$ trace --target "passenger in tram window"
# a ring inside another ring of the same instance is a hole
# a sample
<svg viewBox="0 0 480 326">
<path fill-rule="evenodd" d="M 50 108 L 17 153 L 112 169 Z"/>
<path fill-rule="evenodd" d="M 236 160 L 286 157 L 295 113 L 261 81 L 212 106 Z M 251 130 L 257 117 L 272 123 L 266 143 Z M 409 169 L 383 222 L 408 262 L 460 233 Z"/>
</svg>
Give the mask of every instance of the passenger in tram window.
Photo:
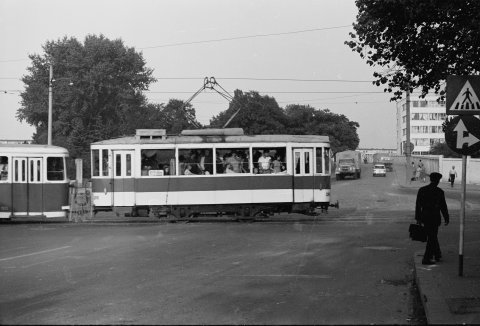
<svg viewBox="0 0 480 326">
<path fill-rule="evenodd" d="M 253 159 L 253 163 L 254 167 L 258 168 L 259 166 L 258 162 L 259 158 L 263 155 L 262 154 L 259 150 L 255 149 L 253 149 L 253 153 L 252 157 Z"/>
<path fill-rule="evenodd" d="M 275 159 L 272 163 L 273 173 L 281 173 L 282 171 L 282 167 L 283 165 L 281 161 L 281 157 L 280 155 L 276 155 Z"/>
<path fill-rule="evenodd" d="M 196 174 L 192 172 L 192 165 L 190 164 L 186 164 L 185 171 L 184 170 L 184 175 L 194 175 Z"/>
<path fill-rule="evenodd" d="M 199 164 L 201 169 L 204 174 L 212 174 L 213 172 L 213 156 L 211 155 L 211 151 L 208 149 L 206 149 L 201 151 L 200 158 L 200 162 Z"/>
<path fill-rule="evenodd" d="M 185 159 L 184 155 L 179 155 L 179 174 L 182 175 L 184 174 L 185 168 Z"/>
<path fill-rule="evenodd" d="M 163 167 L 164 175 L 170 175 L 170 169 L 168 165 L 164 165 Z"/>
<path fill-rule="evenodd" d="M 224 162 L 223 158 L 217 150 L 216 152 L 216 172 L 217 174 L 221 174 L 224 173 Z"/>
<path fill-rule="evenodd" d="M 150 166 L 146 165 L 144 165 L 142 169 L 141 174 L 143 176 L 147 176 L 149 175 L 149 171 L 151 168 Z"/>
<path fill-rule="evenodd" d="M 190 158 L 188 162 L 191 166 L 191 172 L 194 174 L 202 174 L 202 170 L 200 166 L 200 159 L 196 150 L 191 150 L 190 154 Z"/>
<path fill-rule="evenodd" d="M 253 170 L 253 174 L 258 174 L 259 172 L 258 168 L 256 167 L 254 167 Z"/>
<path fill-rule="evenodd" d="M 248 150 L 243 150 L 245 151 L 239 151 L 238 155 L 240 162 L 240 167 L 241 173 L 248 173 L 249 171 L 249 166 L 248 168 L 249 163 L 248 154 Z"/>
<path fill-rule="evenodd" d="M 236 151 L 231 151 L 228 155 L 225 161 L 226 165 L 231 165 L 232 168 L 235 173 L 241 173 L 241 161 Z"/>
<path fill-rule="evenodd" d="M 7 180 L 8 178 L 8 157 L 4 156 L 3 156 L 1 157 L 0 158 L 0 180 Z"/>
<path fill-rule="evenodd" d="M 268 150 L 264 150 L 261 157 L 258 159 L 259 169 L 260 174 L 267 174 L 271 173 L 271 158 L 272 157 L 268 156 Z"/>
<path fill-rule="evenodd" d="M 230 163 L 226 165 L 225 173 L 227 174 L 236 173 L 234 170 L 233 165 L 232 167 L 232 163 L 231 165 Z"/>
</svg>

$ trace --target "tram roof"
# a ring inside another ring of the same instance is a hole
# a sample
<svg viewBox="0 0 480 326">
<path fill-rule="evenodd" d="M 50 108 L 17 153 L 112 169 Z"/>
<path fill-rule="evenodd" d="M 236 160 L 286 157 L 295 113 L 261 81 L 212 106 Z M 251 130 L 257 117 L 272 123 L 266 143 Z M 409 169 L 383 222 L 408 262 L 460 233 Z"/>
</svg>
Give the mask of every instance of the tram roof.
<svg viewBox="0 0 480 326">
<path fill-rule="evenodd" d="M 149 144 L 181 144 L 216 143 L 329 143 L 329 136 L 309 135 L 226 135 L 228 136 L 222 135 L 175 135 L 173 136 L 167 136 L 163 138 L 144 139 L 133 136 L 105 140 L 92 143 L 92 145 L 118 145 Z"/>
<path fill-rule="evenodd" d="M 57 146 L 50 145 L 34 144 L 0 144 L 0 155 L 4 153 L 13 153 L 18 154 L 16 153 L 37 154 L 68 154 L 67 149 Z"/>
</svg>

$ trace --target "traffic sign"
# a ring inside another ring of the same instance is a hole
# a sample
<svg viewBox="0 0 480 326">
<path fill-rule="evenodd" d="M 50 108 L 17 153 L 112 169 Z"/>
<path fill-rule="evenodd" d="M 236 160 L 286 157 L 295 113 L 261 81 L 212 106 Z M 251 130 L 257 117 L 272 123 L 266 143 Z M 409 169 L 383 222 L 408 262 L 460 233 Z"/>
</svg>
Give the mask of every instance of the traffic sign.
<svg viewBox="0 0 480 326">
<path fill-rule="evenodd" d="M 480 120 L 473 116 L 458 116 L 447 122 L 445 132 L 445 139 L 448 146 L 455 152 L 464 155 L 470 155 L 480 150 Z"/>
<path fill-rule="evenodd" d="M 447 76 L 446 97 L 446 115 L 476 115 L 480 114 L 480 76 Z"/>
</svg>

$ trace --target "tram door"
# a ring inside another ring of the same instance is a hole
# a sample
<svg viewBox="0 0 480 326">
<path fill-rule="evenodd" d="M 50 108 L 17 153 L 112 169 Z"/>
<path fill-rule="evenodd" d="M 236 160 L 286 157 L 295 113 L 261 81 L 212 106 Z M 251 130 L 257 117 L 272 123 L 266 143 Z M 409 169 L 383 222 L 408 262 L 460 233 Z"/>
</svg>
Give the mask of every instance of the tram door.
<svg viewBox="0 0 480 326">
<path fill-rule="evenodd" d="M 293 170 L 294 168 L 293 175 L 294 173 L 293 182 L 293 203 L 309 202 L 313 201 L 314 197 L 313 170 L 313 149 L 297 148 L 293 150 Z"/>
<path fill-rule="evenodd" d="M 112 193 L 112 200 L 113 206 L 134 206 L 135 202 L 135 194 L 133 173 L 134 169 L 133 157 L 134 151 L 132 150 L 113 150 L 113 178 L 112 182 L 113 186 Z"/>
<path fill-rule="evenodd" d="M 43 169 L 41 157 L 13 157 L 12 203 L 12 207 L 13 215 L 18 216 L 39 216 L 43 214 L 43 178 L 42 173 Z"/>
</svg>

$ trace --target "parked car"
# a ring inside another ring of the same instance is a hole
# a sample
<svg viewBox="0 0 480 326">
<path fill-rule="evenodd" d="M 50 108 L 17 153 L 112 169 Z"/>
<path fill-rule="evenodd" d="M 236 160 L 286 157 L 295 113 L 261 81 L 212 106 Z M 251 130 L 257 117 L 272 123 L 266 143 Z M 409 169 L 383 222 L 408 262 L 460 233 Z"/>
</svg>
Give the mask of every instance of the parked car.
<svg viewBox="0 0 480 326">
<path fill-rule="evenodd" d="M 386 177 L 386 166 L 383 164 L 375 164 L 373 170 L 373 176 L 381 176 Z"/>
</svg>

